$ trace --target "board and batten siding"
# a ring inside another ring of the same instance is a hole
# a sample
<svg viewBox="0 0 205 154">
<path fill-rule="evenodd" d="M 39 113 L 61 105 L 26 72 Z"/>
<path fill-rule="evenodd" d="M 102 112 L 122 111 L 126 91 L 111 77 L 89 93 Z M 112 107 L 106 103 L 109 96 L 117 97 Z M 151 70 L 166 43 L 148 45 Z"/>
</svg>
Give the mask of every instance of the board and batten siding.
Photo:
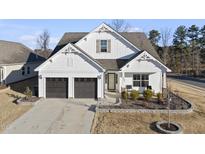
<svg viewBox="0 0 205 154">
<path fill-rule="evenodd" d="M 103 88 L 103 81 L 104 83 L 103 77 L 103 73 L 101 69 L 101 68 L 94 63 L 89 59 L 83 55 L 84 54 L 74 52 L 74 53 L 65 54 L 60 51 L 60 52 L 55 55 L 52 59 L 52 60 L 45 64 L 45 66 L 40 69 L 39 72 L 39 97 L 46 97 L 46 78 L 68 78 L 68 97 L 73 99 L 74 95 L 74 78 L 97 78 L 97 84 L 98 82 L 97 91 L 97 96 L 98 98 L 102 98 L 104 97 Z"/>
<path fill-rule="evenodd" d="M 95 59 L 119 59 L 117 58 L 127 59 L 131 57 L 134 53 L 138 52 L 138 50 L 126 42 L 121 38 L 115 34 L 111 32 L 91 32 L 87 37 L 86 35 L 86 39 L 82 39 L 82 40 L 76 43 L 76 45 L 80 47 L 83 50 L 90 55 Z M 100 49 L 100 40 L 109 40 L 108 43 L 108 48 L 110 48 L 110 52 L 104 53 L 99 51 Z"/>
<path fill-rule="evenodd" d="M 162 92 L 162 74 L 166 72 L 161 68 L 159 66 L 161 65 L 157 65 L 151 61 L 141 61 L 135 60 L 129 64 L 128 65 L 128 66 L 123 69 L 124 74 L 124 78 L 121 74 L 120 80 L 122 89 L 126 87 L 126 85 L 132 85 L 133 87 L 133 89 L 138 90 L 141 92 L 143 92 L 144 88 L 134 87 L 133 84 L 133 74 L 149 74 L 149 85 L 151 86 L 155 93 Z"/>
</svg>

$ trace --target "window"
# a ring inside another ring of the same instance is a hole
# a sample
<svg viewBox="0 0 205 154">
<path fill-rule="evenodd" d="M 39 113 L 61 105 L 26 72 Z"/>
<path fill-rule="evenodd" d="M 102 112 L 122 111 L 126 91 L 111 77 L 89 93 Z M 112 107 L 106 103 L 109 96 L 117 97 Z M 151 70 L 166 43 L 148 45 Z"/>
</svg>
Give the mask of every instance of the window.
<svg viewBox="0 0 205 154">
<path fill-rule="evenodd" d="M 149 75 L 147 74 L 134 74 L 133 77 L 133 86 L 136 87 L 147 87 L 149 84 Z"/>
<path fill-rule="evenodd" d="M 25 67 L 22 67 L 21 72 L 22 70 L 22 75 L 25 75 Z"/>
<path fill-rule="evenodd" d="M 27 67 L 27 74 L 30 74 L 30 67 Z"/>
<path fill-rule="evenodd" d="M 107 52 L 108 50 L 108 44 L 107 40 L 101 40 L 100 43 L 101 50 L 99 51 L 103 52 Z"/>
</svg>

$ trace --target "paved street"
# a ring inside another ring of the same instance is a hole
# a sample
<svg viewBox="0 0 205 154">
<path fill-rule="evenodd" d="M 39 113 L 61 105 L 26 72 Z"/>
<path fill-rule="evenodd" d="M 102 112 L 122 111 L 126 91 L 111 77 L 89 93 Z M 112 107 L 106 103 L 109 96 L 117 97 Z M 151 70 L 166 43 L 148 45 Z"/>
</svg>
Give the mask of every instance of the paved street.
<svg viewBox="0 0 205 154">
<path fill-rule="evenodd" d="M 199 79 L 201 80 L 197 79 L 191 78 L 190 77 L 180 76 L 171 76 L 167 78 L 170 79 L 184 83 L 192 86 L 201 88 L 205 88 L 205 80 Z"/>
<path fill-rule="evenodd" d="M 64 133 L 87 133 L 85 134 L 90 133 L 90 131 L 92 123 L 94 116 L 94 104 L 97 102 L 93 100 L 68 101 L 70 100 L 62 99 L 42 99 L 39 103 L 34 106 L 33 108 L 18 119 L 11 124 L 3 133 L 16 134 L 28 134 L 55 133 L 53 134 L 59 133 L 63 134 Z"/>
</svg>

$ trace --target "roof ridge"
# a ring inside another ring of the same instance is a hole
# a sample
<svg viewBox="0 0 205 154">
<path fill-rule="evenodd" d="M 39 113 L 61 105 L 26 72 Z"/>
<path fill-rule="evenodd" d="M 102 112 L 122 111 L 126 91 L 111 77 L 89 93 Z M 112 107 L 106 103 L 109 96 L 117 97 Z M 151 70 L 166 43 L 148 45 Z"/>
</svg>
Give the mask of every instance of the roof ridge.
<svg viewBox="0 0 205 154">
<path fill-rule="evenodd" d="M 83 31 L 83 32 L 76 31 L 72 32 L 66 32 L 63 34 L 76 33 L 90 33 L 88 32 Z M 140 33 L 145 34 L 145 32 L 131 32 L 127 31 L 129 32 L 117 32 L 120 33 Z"/>
<path fill-rule="evenodd" d="M 90 33 L 88 32 L 66 32 L 63 34 L 72 33 Z"/>
<path fill-rule="evenodd" d="M 145 34 L 145 32 L 118 32 L 121 33 L 140 33 Z"/>
<path fill-rule="evenodd" d="M 32 51 L 33 51 L 33 50 L 22 43 L 13 41 L 4 40 L 0 40 L 0 42 L 4 42 L 16 44 L 26 48 Z"/>
</svg>

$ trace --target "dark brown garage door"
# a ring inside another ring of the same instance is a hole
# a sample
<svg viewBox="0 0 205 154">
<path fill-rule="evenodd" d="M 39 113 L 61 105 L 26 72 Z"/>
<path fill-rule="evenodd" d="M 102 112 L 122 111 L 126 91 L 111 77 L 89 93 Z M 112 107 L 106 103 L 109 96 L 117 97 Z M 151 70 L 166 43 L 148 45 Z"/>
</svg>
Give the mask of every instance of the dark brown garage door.
<svg viewBox="0 0 205 154">
<path fill-rule="evenodd" d="M 46 78 L 46 97 L 49 98 L 68 98 L 68 79 L 66 78 Z"/>
<path fill-rule="evenodd" d="M 97 98 L 97 79 L 95 78 L 75 78 L 74 88 L 75 98 Z"/>
</svg>

